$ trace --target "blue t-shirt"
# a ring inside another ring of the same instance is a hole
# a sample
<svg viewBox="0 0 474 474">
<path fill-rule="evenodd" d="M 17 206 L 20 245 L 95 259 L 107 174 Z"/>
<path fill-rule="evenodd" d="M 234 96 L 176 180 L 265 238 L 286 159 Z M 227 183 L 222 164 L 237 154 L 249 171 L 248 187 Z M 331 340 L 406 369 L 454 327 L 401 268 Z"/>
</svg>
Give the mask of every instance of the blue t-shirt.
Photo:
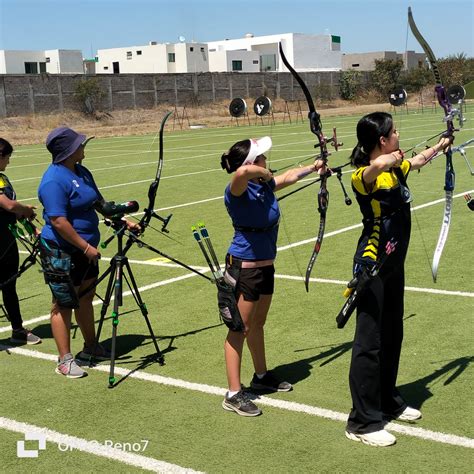
<svg viewBox="0 0 474 474">
<path fill-rule="evenodd" d="M 266 183 L 256 183 L 249 181 L 246 191 L 240 196 L 233 196 L 230 191 L 230 184 L 226 187 L 224 199 L 227 211 L 235 226 L 254 228 L 260 229 L 265 228 L 270 228 L 262 232 L 235 230 L 234 236 L 228 251 L 231 255 L 244 260 L 259 260 L 274 259 L 276 255 L 276 247 L 278 232 L 278 222 L 280 218 L 280 213 L 277 200 L 273 191 L 275 187 L 274 179 Z"/>
<path fill-rule="evenodd" d="M 74 173 L 66 167 L 60 164 L 51 164 L 44 174 L 38 189 L 39 199 L 44 208 L 43 215 L 45 223 L 41 233 L 43 238 L 54 241 L 62 248 L 68 252 L 77 249 L 67 242 L 56 232 L 51 223 L 50 217 L 66 217 L 76 232 L 91 245 L 95 247 L 99 244 L 100 236 L 98 225 L 99 220 L 96 212 L 93 208 L 95 201 L 103 199 L 90 172 L 84 166 L 76 164 Z"/>
</svg>

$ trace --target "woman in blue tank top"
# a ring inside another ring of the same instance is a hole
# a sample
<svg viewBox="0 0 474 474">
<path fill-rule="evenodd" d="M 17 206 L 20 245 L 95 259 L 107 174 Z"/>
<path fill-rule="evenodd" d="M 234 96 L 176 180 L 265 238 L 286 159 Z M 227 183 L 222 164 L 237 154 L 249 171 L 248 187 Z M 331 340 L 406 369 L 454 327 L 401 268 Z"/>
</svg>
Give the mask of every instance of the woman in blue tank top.
<svg viewBox="0 0 474 474">
<path fill-rule="evenodd" d="M 228 384 L 228 391 L 222 403 L 224 409 L 246 416 L 256 416 L 261 414 L 261 410 L 253 403 L 247 392 L 242 390 L 240 371 L 243 345 L 246 338 L 252 358 L 255 371 L 250 387 L 255 390 L 276 391 L 288 391 L 293 388 L 289 383 L 278 379 L 267 368 L 264 341 L 264 326 L 271 303 L 274 286 L 274 263 L 280 215 L 277 199 L 274 192 L 295 183 L 300 179 L 314 172 L 325 171 L 324 163 L 319 159 L 309 166 L 291 169 L 276 177 L 267 169 L 265 153 L 271 148 L 272 142 L 269 136 L 258 139 L 249 139 L 237 142 L 222 156 L 221 165 L 229 173 L 234 173 L 229 184 L 225 190 L 225 204 L 235 231 L 226 259 L 226 280 L 234 286 L 239 311 L 245 328 L 243 332 L 229 330 L 225 342 L 225 355 Z"/>
</svg>

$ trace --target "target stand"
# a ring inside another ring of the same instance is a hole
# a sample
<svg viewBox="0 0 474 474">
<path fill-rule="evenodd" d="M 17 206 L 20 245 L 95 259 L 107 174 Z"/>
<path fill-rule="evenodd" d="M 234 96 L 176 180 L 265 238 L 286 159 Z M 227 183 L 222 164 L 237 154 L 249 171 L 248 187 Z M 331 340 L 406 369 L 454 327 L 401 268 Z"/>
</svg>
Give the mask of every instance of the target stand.
<svg viewBox="0 0 474 474">
<path fill-rule="evenodd" d="M 186 119 L 188 126 L 189 127 L 190 127 L 190 123 L 188 115 L 186 110 L 186 106 L 183 106 L 181 111 L 178 110 L 178 106 L 176 104 L 174 108 L 173 119 L 173 123 L 172 128 L 174 131 L 176 122 L 177 122 L 181 130 L 183 129 L 184 122 Z"/>
<path fill-rule="evenodd" d="M 264 121 L 264 117 L 267 116 L 268 120 L 267 121 L 267 125 L 271 124 L 275 125 L 275 122 L 272 107 L 272 102 L 268 97 L 264 96 L 259 96 L 255 101 L 253 108 L 256 115 L 256 119 L 255 124 L 257 124 L 260 117 L 261 125 L 265 125 Z"/>
<path fill-rule="evenodd" d="M 290 124 L 292 123 L 291 116 L 288 104 L 288 101 L 285 100 L 285 107 L 283 119 L 283 123 L 285 123 L 286 119 L 287 116 Z"/>
<path fill-rule="evenodd" d="M 240 126 L 239 122 L 239 118 L 243 118 L 245 125 L 245 119 L 247 119 L 248 124 L 250 127 L 250 120 L 247 109 L 247 105 L 244 99 L 240 98 L 234 98 L 229 105 L 229 112 L 231 116 L 231 124 L 235 124 L 236 126 Z"/>
</svg>

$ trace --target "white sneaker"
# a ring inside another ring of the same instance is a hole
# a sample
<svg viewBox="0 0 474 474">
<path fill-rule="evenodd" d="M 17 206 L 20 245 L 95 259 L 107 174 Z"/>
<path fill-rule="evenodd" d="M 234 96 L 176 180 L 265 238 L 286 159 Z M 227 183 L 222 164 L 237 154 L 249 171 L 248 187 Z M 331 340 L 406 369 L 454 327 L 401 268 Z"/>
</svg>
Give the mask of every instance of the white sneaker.
<svg viewBox="0 0 474 474">
<path fill-rule="evenodd" d="M 418 420 L 422 418 L 422 413 L 418 410 L 414 408 L 407 406 L 403 412 L 396 418 L 396 420 L 403 421 L 414 421 Z"/>
<path fill-rule="evenodd" d="M 375 432 L 367 433 L 363 434 L 353 433 L 346 431 L 345 434 L 348 439 L 355 441 L 361 441 L 365 444 L 372 446 L 383 447 L 392 445 L 396 443 L 396 438 L 386 430 L 380 430 Z"/>
</svg>

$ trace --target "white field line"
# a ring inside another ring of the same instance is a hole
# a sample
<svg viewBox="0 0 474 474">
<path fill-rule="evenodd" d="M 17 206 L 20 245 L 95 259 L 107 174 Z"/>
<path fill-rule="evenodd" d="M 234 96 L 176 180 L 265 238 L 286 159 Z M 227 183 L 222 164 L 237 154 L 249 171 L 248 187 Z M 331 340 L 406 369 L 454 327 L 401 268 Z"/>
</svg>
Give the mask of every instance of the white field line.
<svg viewBox="0 0 474 474">
<path fill-rule="evenodd" d="M 168 386 L 180 388 L 223 397 L 226 392 L 225 388 L 185 381 L 185 380 L 171 378 L 140 371 L 130 371 L 119 367 L 115 367 L 115 373 L 122 376 L 127 376 L 141 380 Z M 410 426 L 405 426 L 395 423 L 388 423 L 387 429 L 410 436 L 440 443 L 469 448 L 474 448 L 474 440 L 470 438 L 456 435 L 433 431 L 422 428 L 417 428 Z M 283 400 L 279 400 L 264 396 L 258 396 L 258 403 L 260 404 L 288 411 L 302 413 L 339 422 L 346 422 L 347 418 L 347 414 L 309 405 Z M 50 361 L 57 362 L 57 357 L 52 354 L 47 354 L 29 349 L 15 348 L 8 346 L 0 345 L 0 350 L 7 350 L 12 353 L 24 356 Z M 109 373 L 111 367 L 107 365 L 99 365 L 91 368 L 94 370 Z"/>
<path fill-rule="evenodd" d="M 138 288 L 140 292 L 146 291 L 155 288 L 169 284 L 179 281 L 198 276 L 197 274 L 191 272 L 184 275 L 177 277 L 157 282 L 147 285 Z M 37 317 L 24 322 L 25 325 L 29 325 L 44 321 L 50 318 L 50 313 Z M 7 332 L 11 330 L 10 325 L 0 328 L 0 333 Z M 96 306 L 102 304 L 102 300 L 98 299 L 93 300 L 93 305 Z M 132 291 L 128 290 L 123 292 L 123 297 L 130 296 Z M 204 272 L 211 270 L 207 269 L 203 269 Z M 135 261 L 136 264 L 139 261 Z M 158 264 L 160 262 L 155 262 Z"/>
<path fill-rule="evenodd" d="M 162 176 L 163 180 L 168 179 L 172 179 L 214 172 L 222 172 L 222 168 L 213 168 L 193 172 L 177 174 L 176 175 Z M 146 179 L 121 183 L 113 185 L 101 186 L 98 188 L 101 190 L 119 187 L 124 187 L 153 181 L 153 176 L 151 176 Z M 315 154 L 307 153 L 300 155 L 294 155 L 287 157 L 277 159 L 269 160 L 269 164 L 272 164 L 284 161 L 292 161 L 301 159 L 311 158 Z M 144 165 L 153 164 L 156 168 L 157 160 L 153 162 L 136 163 L 129 165 L 114 166 L 113 169 L 123 168 L 131 166 L 135 168 Z M 167 162 L 174 161 L 191 160 L 210 155 L 215 156 L 215 152 L 207 155 L 194 156 L 187 158 L 179 158 L 167 160 Z M 33 177 L 16 179 L 11 179 L 12 183 L 18 183 L 18 182 L 35 180 L 39 181 L 42 176 L 37 176 Z M 110 166 L 109 168 L 91 169 L 91 172 L 110 170 Z M 21 200 L 26 201 L 37 200 L 37 196 L 23 199 Z M 353 170 L 349 170 L 342 173 L 345 174 Z M 306 180 L 300 180 L 301 184 Z M 348 149 L 344 151 L 350 151 Z"/>
<path fill-rule="evenodd" d="M 461 297 L 474 297 L 474 293 L 430 288 L 409 287 L 405 287 L 405 291 Z M 138 288 L 140 292 L 169 284 L 189 278 L 198 276 L 194 273 L 187 273 L 185 275 L 141 287 Z M 164 266 L 178 268 L 183 268 L 176 264 L 163 262 L 152 260 L 145 261 L 137 260 L 129 260 L 131 263 L 155 266 Z M 310 282 L 319 283 L 339 285 L 346 285 L 348 281 L 316 278 L 310 278 Z M 50 314 L 46 314 L 23 322 L 27 326 L 50 319 Z M 275 274 L 275 278 L 296 281 L 302 281 L 304 277 L 291 275 Z M 11 331 L 10 324 L 0 328 L 0 334 Z M 205 267 L 192 267 L 203 272 L 210 271 Z M 99 299 L 94 299 L 93 306 L 99 305 L 103 302 Z M 132 292 L 128 291 L 123 292 L 123 297 L 130 296 Z M 103 260 L 110 260 L 108 257 Z M 24 250 L 20 253 L 26 253 Z"/>
<path fill-rule="evenodd" d="M 127 143 L 112 147 L 101 147 L 102 144 L 113 143 L 113 140 L 101 139 L 100 145 L 94 146 L 94 151 L 104 151 L 109 153 L 107 155 L 88 157 L 88 162 L 120 157 L 123 156 L 129 157 L 133 155 L 141 156 L 148 154 L 157 154 L 156 150 L 151 149 L 156 142 L 156 134 L 150 145 L 150 149 L 139 151 L 127 151 L 111 154 L 110 151 L 121 150 L 128 146 L 134 146 L 136 149 L 136 141 L 138 137 L 115 137 L 114 140 L 118 138 L 128 138 L 135 141 L 129 144 Z M 196 150 L 209 146 L 207 142 L 172 148 L 168 146 L 165 151 L 168 156 L 171 153 L 182 153 L 189 152 L 196 153 Z M 205 138 L 226 137 L 226 141 L 214 142 L 213 145 L 229 145 L 229 136 L 233 135 L 242 136 L 241 132 L 238 134 L 228 133 L 206 134 Z M 291 132 L 283 131 L 280 133 L 272 131 L 273 140 L 279 136 L 298 135 L 302 135 L 307 136 L 307 129 L 302 127 L 301 131 Z M 291 143 L 277 144 L 273 145 L 273 151 L 278 152 L 277 148 L 284 147 L 286 152 L 289 145 L 301 145 L 305 143 L 312 143 L 310 139 Z M 35 161 L 32 163 L 17 165 L 13 165 L 8 168 L 11 170 L 18 168 L 49 165 L 50 161 L 42 162 Z M 206 156 L 216 156 L 221 153 L 213 152 L 190 157 L 170 159 L 168 157 L 165 162 L 193 159 Z M 165 138 L 167 144 L 174 139 L 182 141 L 185 140 L 195 140 L 198 135 L 195 135 L 184 138 L 181 136 L 169 136 Z M 411 142 L 426 138 L 424 134 L 423 136 L 401 139 L 400 142 L 409 141 Z M 351 131 L 346 134 L 339 134 L 340 139 L 353 136 L 352 127 Z M 17 158 L 27 158 L 35 155 L 22 155 L 21 151 L 16 153 Z M 424 124 L 411 127 L 411 129 L 420 128 L 426 128 L 429 124 Z M 139 162 L 118 167 L 131 166 L 135 167 L 144 164 Z M 145 145 L 149 141 L 140 137 L 140 141 L 145 141 Z M 41 150 L 39 154 L 46 154 L 46 151 Z M 339 151 L 350 151 L 350 149 L 342 149 Z M 470 131 L 474 129 L 464 129 L 463 131 Z"/>
<path fill-rule="evenodd" d="M 44 436 L 45 440 L 57 444 L 58 446 L 66 446 L 70 449 L 77 449 L 77 450 L 123 463 L 132 466 L 138 467 L 148 471 L 163 473 L 191 473 L 200 472 L 173 464 L 122 450 L 101 444 L 93 440 L 88 440 L 65 434 L 42 427 L 26 423 L 16 421 L 8 418 L 0 417 L 0 427 L 6 430 L 24 434 L 39 434 Z"/>
<path fill-rule="evenodd" d="M 329 237 L 352 230 L 362 227 L 362 223 L 360 223 L 330 232 L 326 232 L 323 237 Z M 311 242 L 315 242 L 316 237 L 300 241 L 290 244 L 284 246 L 278 247 L 277 251 L 288 250 L 286 249 L 297 247 Z M 445 202 L 445 198 L 441 198 L 427 203 L 416 206 L 411 208 L 411 212 Z M 462 197 L 467 193 L 474 193 L 474 189 L 469 191 L 465 191 L 461 193 L 454 195 L 453 198 L 458 198 Z"/>
<path fill-rule="evenodd" d="M 442 294 L 447 295 L 472 297 L 471 293 L 426 288 L 406 287 L 406 290 L 416 292 L 423 292 L 435 294 Z M 167 280 L 140 288 L 138 289 L 142 291 L 178 281 L 198 275 L 190 273 L 183 276 Z M 358 224 L 324 234 L 325 237 L 330 237 L 348 231 L 353 230 L 362 226 L 362 224 Z M 294 247 L 306 244 L 315 240 L 316 238 L 308 239 L 284 246 L 278 248 L 279 252 Z M 311 278 L 310 281 L 323 283 L 342 284 L 348 283 L 338 280 L 328 280 Z M 49 314 L 25 321 L 25 325 L 32 324 L 43 321 L 49 318 Z M 440 203 L 445 199 L 440 199 L 412 208 L 412 211 Z M 161 211 L 195 204 L 198 202 L 184 204 L 179 206 L 172 206 L 156 210 Z M 302 279 L 298 276 L 283 275 L 278 276 L 274 276 L 285 279 Z M 223 199 L 223 195 L 218 197 L 200 201 L 199 203 L 212 201 L 218 199 Z M 10 330 L 9 326 L 0 328 L 0 333 L 5 332 Z M 454 196 L 454 198 L 459 198 L 465 194 L 465 192 Z M 122 295 L 125 296 L 131 295 L 129 290 Z M 134 263 L 144 263 L 144 261 L 135 260 Z M 92 304 L 96 305 L 102 302 L 97 300 Z M 472 190 L 467 193 L 474 193 L 474 190 Z M 20 253 L 28 253 L 25 251 L 20 251 Z M 143 214 L 138 212 L 136 215 Z M 208 271 L 206 267 L 204 271 Z"/>
<path fill-rule="evenodd" d="M 405 289 L 407 291 L 440 295 L 462 297 L 467 297 L 474 298 L 474 292 L 465 292 L 449 290 L 444 290 L 432 288 L 412 287 L 406 286 Z M 339 285 L 347 285 L 347 281 L 326 279 L 318 278 L 310 278 L 309 282 L 319 283 Z M 291 275 L 275 274 L 275 278 L 287 280 L 300 281 L 304 281 L 304 277 Z"/>
<path fill-rule="evenodd" d="M 165 136 L 166 143 L 180 142 L 190 140 L 195 140 L 199 138 L 218 138 L 225 137 L 226 139 L 232 136 L 238 137 L 242 137 L 242 131 L 231 127 L 225 129 L 219 128 L 200 133 L 187 130 L 173 133 L 167 129 Z M 97 150 L 102 150 L 106 151 L 113 147 L 103 145 L 122 143 L 112 148 L 123 148 L 129 146 L 137 147 L 137 142 L 144 142 L 145 146 L 149 143 L 151 147 L 158 139 L 158 135 L 150 133 L 146 135 L 134 136 L 105 137 L 98 139 L 96 143 L 92 142 L 89 146 Z M 307 135 L 307 125 L 304 123 L 290 126 L 287 124 L 281 124 L 266 126 L 258 126 L 259 131 L 263 132 L 267 130 L 272 131 L 273 137 L 279 136 L 298 135 Z M 25 146 L 15 152 L 16 157 L 23 159 L 40 154 L 44 155 L 48 152 L 42 147 L 28 148 Z M 340 131 L 342 130 L 350 136 L 354 135 L 353 130 L 355 123 L 354 118 L 348 117 L 345 120 L 331 121 L 331 126 L 338 126 Z M 432 128 L 435 124 L 439 124 L 442 122 L 440 114 L 439 119 L 435 116 L 423 122 L 422 124 L 410 125 L 410 130 Z M 411 140 L 424 139 L 426 135 L 422 137 L 412 137 Z M 473 129 L 463 128 L 464 133 Z M 173 148 L 172 151 L 179 151 L 181 148 Z M 469 111 L 465 116 L 469 116 L 473 113 Z M 50 164 L 48 162 L 39 164 Z M 33 166 L 31 164 L 24 166 Z"/>
</svg>

